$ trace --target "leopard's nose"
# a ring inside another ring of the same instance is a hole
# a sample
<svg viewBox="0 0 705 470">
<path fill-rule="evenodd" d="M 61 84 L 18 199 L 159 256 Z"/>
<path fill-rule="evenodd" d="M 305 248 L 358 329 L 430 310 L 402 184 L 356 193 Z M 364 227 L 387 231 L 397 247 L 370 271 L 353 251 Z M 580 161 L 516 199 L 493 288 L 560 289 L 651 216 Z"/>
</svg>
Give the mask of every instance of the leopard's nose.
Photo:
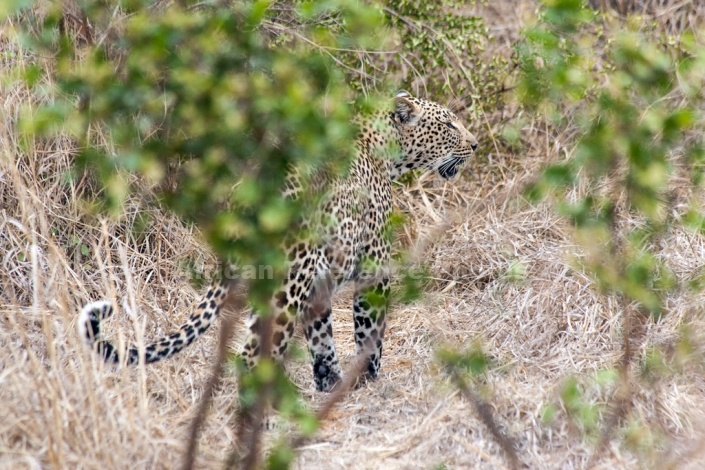
<svg viewBox="0 0 705 470">
<path fill-rule="evenodd" d="M 471 143 L 471 148 L 474 152 L 477 149 L 478 145 L 477 143 L 473 143 L 472 145 Z"/>
</svg>

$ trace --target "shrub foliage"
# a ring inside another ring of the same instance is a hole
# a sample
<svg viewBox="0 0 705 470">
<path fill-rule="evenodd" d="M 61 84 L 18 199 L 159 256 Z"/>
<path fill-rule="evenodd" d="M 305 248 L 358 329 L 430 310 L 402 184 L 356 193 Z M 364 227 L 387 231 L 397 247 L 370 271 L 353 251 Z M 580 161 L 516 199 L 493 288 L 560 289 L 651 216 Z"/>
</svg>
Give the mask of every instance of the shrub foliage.
<svg viewBox="0 0 705 470">
<path fill-rule="evenodd" d="M 690 33 L 671 38 L 667 44 L 657 41 L 662 38 L 624 27 L 608 33 L 603 26 L 607 18 L 578 0 L 546 1 L 537 21 L 516 49 L 522 72 L 517 89 L 520 100 L 546 122 L 558 142 L 565 134 L 571 135 L 565 157 L 548 164 L 525 192 L 533 203 L 545 199 L 573 226 L 575 239 L 585 248 L 586 256 L 576 262 L 577 268 L 591 275 L 597 286 L 620 306 L 623 323 L 622 359 L 616 370 L 598 373 L 597 388 L 617 389 L 611 412 L 589 401 L 574 378 L 569 379 L 562 394 L 562 406 L 588 436 L 597 439 L 599 452 L 613 435 L 615 429 L 629 411 L 630 368 L 637 357 L 639 332 L 644 324 L 668 313 L 667 295 L 681 289 L 702 289 L 696 278 L 679 278 L 670 264 L 663 238 L 678 231 L 701 231 L 705 228 L 702 207 L 704 125 L 702 84 L 705 56 L 703 49 Z M 692 351 L 687 333 L 679 340 L 681 355 L 674 362 L 683 362 Z M 644 367 L 653 381 L 653 361 L 647 357 Z"/>
</svg>

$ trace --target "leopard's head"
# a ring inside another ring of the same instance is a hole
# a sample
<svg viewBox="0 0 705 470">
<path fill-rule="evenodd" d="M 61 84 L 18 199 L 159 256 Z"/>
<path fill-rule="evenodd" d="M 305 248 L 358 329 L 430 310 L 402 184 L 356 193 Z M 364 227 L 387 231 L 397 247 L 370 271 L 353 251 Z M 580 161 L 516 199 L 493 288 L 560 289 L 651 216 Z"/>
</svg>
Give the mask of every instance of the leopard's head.
<svg viewBox="0 0 705 470">
<path fill-rule="evenodd" d="M 474 135 L 467 130 L 454 113 L 437 103 L 414 97 L 406 91 L 399 91 L 394 98 L 394 108 L 390 115 L 393 125 L 398 133 L 403 159 L 394 163 L 393 178 L 412 169 L 421 168 L 437 172 L 443 178 L 448 179 L 456 175 L 461 167 L 474 152 L 478 144 Z"/>
</svg>

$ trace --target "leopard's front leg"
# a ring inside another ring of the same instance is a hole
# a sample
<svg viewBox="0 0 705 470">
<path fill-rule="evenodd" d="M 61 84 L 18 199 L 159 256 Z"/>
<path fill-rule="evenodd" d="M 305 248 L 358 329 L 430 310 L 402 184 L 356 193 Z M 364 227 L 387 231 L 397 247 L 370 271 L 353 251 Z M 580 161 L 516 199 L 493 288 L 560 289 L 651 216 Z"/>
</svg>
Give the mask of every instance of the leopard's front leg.
<svg viewBox="0 0 705 470">
<path fill-rule="evenodd" d="M 287 253 L 290 263 L 285 280 L 281 288 L 270 301 L 270 312 L 272 316 L 271 329 L 271 357 L 279 362 L 282 358 L 294 333 L 296 319 L 299 312 L 305 310 L 313 284 L 315 272 L 310 266 L 316 266 L 318 253 L 314 244 L 300 242 L 290 245 L 287 249 Z M 248 323 L 249 333 L 244 344 L 242 355 L 248 369 L 252 369 L 257 364 L 262 353 L 261 348 L 262 344 L 261 331 L 262 319 L 258 313 L 253 311 L 250 315 Z"/>
<path fill-rule="evenodd" d="M 365 378 L 374 380 L 378 377 L 383 346 L 383 341 L 386 328 L 386 318 L 389 304 L 390 286 L 389 265 L 390 247 L 386 244 L 376 253 L 371 253 L 362 261 L 361 266 L 355 281 L 355 291 L 353 303 L 354 326 L 356 350 L 358 355 L 363 354 L 368 356 Z"/>
<path fill-rule="evenodd" d="M 331 391 L 340 380 L 342 373 L 336 352 L 333 338 L 331 301 L 333 288 L 333 281 L 329 276 L 318 278 L 314 281 L 311 292 L 303 311 L 304 330 L 312 358 L 314 380 L 318 391 Z"/>
</svg>

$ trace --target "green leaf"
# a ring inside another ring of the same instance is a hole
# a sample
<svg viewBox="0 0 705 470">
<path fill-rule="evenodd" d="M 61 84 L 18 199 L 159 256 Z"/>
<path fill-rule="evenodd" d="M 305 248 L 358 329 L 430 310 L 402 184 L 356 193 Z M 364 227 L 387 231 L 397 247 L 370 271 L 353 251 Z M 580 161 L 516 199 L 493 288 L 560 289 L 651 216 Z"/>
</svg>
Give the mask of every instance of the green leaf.
<svg viewBox="0 0 705 470">
<path fill-rule="evenodd" d="M 270 233 L 282 232 L 288 229 L 291 223 L 292 209 L 284 200 L 277 200 L 264 207 L 259 214 L 259 221 L 262 228 L 265 232 Z"/>
<path fill-rule="evenodd" d="M 437 356 L 440 361 L 447 367 L 452 369 L 457 368 L 465 371 L 469 373 L 473 376 L 477 376 L 485 373 L 490 364 L 490 360 L 484 352 L 479 347 L 464 353 L 460 353 L 450 349 L 442 349 L 438 351 Z"/>
<path fill-rule="evenodd" d="M 560 396 L 562 401 L 568 410 L 575 410 L 579 408 L 581 404 L 582 400 L 582 394 L 579 388 L 578 381 L 573 377 L 571 377 L 566 380 L 560 392 Z"/>
<path fill-rule="evenodd" d="M 272 449 L 267 458 L 267 468 L 271 470 L 288 470 L 293 460 L 294 456 L 293 450 L 286 446 L 278 445 Z"/>
<path fill-rule="evenodd" d="M 552 165 L 546 168 L 543 173 L 543 177 L 547 183 L 553 186 L 565 186 L 573 183 L 575 179 L 575 171 L 570 164 L 565 163 L 563 164 L 558 164 Z"/>
</svg>

